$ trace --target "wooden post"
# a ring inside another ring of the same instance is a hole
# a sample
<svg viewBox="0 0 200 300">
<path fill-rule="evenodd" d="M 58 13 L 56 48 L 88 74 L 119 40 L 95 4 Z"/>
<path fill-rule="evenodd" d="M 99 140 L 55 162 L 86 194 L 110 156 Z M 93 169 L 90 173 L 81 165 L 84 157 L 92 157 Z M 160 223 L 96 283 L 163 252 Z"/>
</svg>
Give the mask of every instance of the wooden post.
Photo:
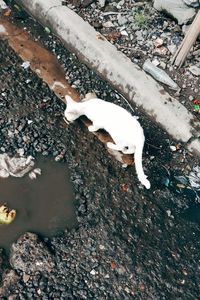
<svg viewBox="0 0 200 300">
<path fill-rule="evenodd" d="M 183 64 L 192 46 L 195 42 L 197 38 L 200 33 L 200 10 L 199 10 L 194 20 L 186 34 L 181 44 L 177 50 L 175 54 L 172 59 L 172 64 L 174 64 L 180 68 Z"/>
</svg>

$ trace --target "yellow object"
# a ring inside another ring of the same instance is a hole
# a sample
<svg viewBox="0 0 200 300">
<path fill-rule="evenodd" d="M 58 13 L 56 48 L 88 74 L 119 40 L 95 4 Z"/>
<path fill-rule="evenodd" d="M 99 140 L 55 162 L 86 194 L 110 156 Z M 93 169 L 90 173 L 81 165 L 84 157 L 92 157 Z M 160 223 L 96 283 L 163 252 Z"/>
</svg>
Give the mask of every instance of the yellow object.
<svg viewBox="0 0 200 300">
<path fill-rule="evenodd" d="M 0 205 L 0 224 L 9 224 L 15 219 L 16 215 L 16 210 L 12 209 L 11 211 L 6 205 L 2 205 L 1 207 Z"/>
</svg>

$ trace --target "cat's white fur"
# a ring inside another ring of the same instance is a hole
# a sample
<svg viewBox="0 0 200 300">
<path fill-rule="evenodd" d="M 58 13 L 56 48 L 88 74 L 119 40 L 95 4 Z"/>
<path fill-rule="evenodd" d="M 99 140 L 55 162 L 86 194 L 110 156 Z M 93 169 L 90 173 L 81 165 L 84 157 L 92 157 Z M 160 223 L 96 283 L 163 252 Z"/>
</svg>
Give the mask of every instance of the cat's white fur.
<svg viewBox="0 0 200 300">
<path fill-rule="evenodd" d="M 136 171 L 139 179 L 142 184 L 148 189 L 150 188 L 150 183 L 147 177 L 144 173 L 142 165 L 142 155 L 145 138 L 142 128 L 136 117 L 133 116 L 127 111 L 121 107 L 112 103 L 96 98 L 90 99 L 86 101 L 77 102 L 73 101 L 70 96 L 65 96 L 67 106 L 64 114 L 66 119 L 71 122 L 83 115 L 84 115 L 94 123 L 88 127 L 88 130 L 92 132 L 96 131 L 99 129 L 103 129 L 107 131 L 113 139 L 114 143 L 108 142 L 107 147 L 114 150 L 121 151 L 125 154 L 130 154 L 134 153 Z"/>
</svg>

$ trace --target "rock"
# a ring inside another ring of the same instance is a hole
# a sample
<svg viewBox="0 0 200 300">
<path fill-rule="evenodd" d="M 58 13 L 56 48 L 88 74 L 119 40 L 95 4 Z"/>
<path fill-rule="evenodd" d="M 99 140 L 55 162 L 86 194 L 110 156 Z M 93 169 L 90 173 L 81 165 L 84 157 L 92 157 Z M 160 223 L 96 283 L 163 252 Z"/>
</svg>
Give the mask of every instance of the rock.
<svg viewBox="0 0 200 300">
<path fill-rule="evenodd" d="M 173 146 L 170 146 L 171 151 L 174 152 L 177 150 L 175 146 L 171 145 Z"/>
<path fill-rule="evenodd" d="M 160 63 L 158 59 L 154 59 L 152 62 L 152 64 L 155 64 L 153 65 L 158 66 Z"/>
<path fill-rule="evenodd" d="M 170 52 L 172 55 L 175 54 L 175 53 L 177 49 L 176 45 L 174 44 L 170 44 L 172 45 L 168 45 L 167 47 Z"/>
<path fill-rule="evenodd" d="M 139 30 L 135 32 L 136 37 L 137 41 L 143 41 L 144 40 L 142 31 Z"/>
<path fill-rule="evenodd" d="M 191 100 L 192 102 L 194 98 L 191 94 L 189 97 L 190 102 Z"/>
<path fill-rule="evenodd" d="M 117 7 L 109 4 L 107 5 L 106 6 L 104 10 L 105 14 L 107 12 L 118 12 L 118 11 Z"/>
<path fill-rule="evenodd" d="M 4 296 L 8 296 L 9 292 L 9 291 L 12 287 L 16 286 L 17 282 L 21 279 L 19 277 L 14 270 L 8 270 L 6 271 L 5 271 L 3 275 L 3 279 L 2 281 L 3 283 L 0 289 L 0 295 L 6 297 Z"/>
<path fill-rule="evenodd" d="M 200 76 L 200 67 L 194 65 L 194 66 L 189 67 L 189 71 L 194 75 L 196 76 Z"/>
<path fill-rule="evenodd" d="M 163 39 L 159 38 L 158 38 L 154 41 L 154 45 L 157 49 L 158 48 L 162 46 L 164 42 Z"/>
<path fill-rule="evenodd" d="M 154 3 L 154 8 L 160 11 L 166 12 L 168 14 L 178 21 L 179 26 L 180 25 L 185 24 L 192 20 L 192 19 L 196 13 L 194 8 L 189 7 L 181 0 L 175 0 L 177 1 L 171 0 L 155 0 Z"/>
<path fill-rule="evenodd" d="M 190 6 L 195 8 L 200 6 L 200 1 L 198 0 L 183 0 L 186 5 Z"/>
<path fill-rule="evenodd" d="M 163 57 L 167 55 L 168 49 L 166 47 L 162 46 L 158 48 L 156 48 L 154 49 L 153 54 L 158 55 Z"/>
<path fill-rule="evenodd" d="M 190 25 L 183 25 L 182 28 L 182 32 L 185 36 L 190 27 Z"/>
<path fill-rule="evenodd" d="M 105 22 L 103 23 L 103 27 L 107 28 L 114 27 L 114 24 L 110 21 Z"/>
<path fill-rule="evenodd" d="M 106 0 L 98 0 L 98 1 L 100 5 L 102 9 L 105 5 Z"/>
<path fill-rule="evenodd" d="M 95 0 L 83 0 L 82 4 L 80 5 L 84 8 L 85 8 L 92 4 L 94 1 Z"/>
<path fill-rule="evenodd" d="M 92 26 L 96 29 L 101 29 L 103 27 L 102 23 L 98 21 L 94 21 L 92 24 Z"/>
<path fill-rule="evenodd" d="M 124 15 L 123 17 L 120 13 L 117 17 L 118 23 L 120 26 L 125 25 L 128 21 L 128 20 Z"/>
<path fill-rule="evenodd" d="M 34 273 L 38 271 L 45 272 L 50 272 L 54 267 L 54 263 L 51 255 L 44 243 L 38 239 L 37 235 L 32 233 L 27 232 L 18 239 L 17 242 L 13 243 L 11 247 L 10 262 L 11 265 L 14 269 L 23 271 L 27 274 Z"/>
</svg>

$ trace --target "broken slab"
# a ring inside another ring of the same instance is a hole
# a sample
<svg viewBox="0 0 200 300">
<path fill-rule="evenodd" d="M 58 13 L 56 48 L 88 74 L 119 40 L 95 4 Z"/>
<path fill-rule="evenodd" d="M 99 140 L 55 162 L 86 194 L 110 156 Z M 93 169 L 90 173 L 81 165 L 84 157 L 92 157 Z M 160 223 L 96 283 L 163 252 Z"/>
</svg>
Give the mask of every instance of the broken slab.
<svg viewBox="0 0 200 300">
<path fill-rule="evenodd" d="M 179 25 L 186 24 L 190 21 L 192 20 L 196 13 L 195 9 L 186 5 L 183 1 L 184 0 L 179 0 L 173 1 L 175 0 L 155 0 L 154 3 L 154 8 L 159 11 L 161 11 L 167 14 L 177 21 Z"/>
<path fill-rule="evenodd" d="M 200 1 L 198 0 L 183 0 L 186 5 L 196 8 L 200 6 Z"/>
<path fill-rule="evenodd" d="M 172 97 L 154 80 L 136 65 L 131 62 L 124 54 L 120 52 L 99 33 L 92 27 L 74 12 L 67 7 L 62 5 L 62 1 L 58 0 L 34 0 L 30 1 L 22 0 L 17 0 L 18 4 L 22 5 L 26 11 L 30 14 L 45 27 L 49 27 L 62 41 L 68 50 L 74 52 L 79 59 L 81 61 L 94 70 L 102 78 L 107 81 L 119 92 L 127 98 L 129 102 L 133 102 L 142 109 L 145 113 L 156 121 L 160 125 L 175 139 L 186 143 L 193 137 L 199 137 L 200 122 L 181 104 L 176 99 Z M 200 153 L 200 140 L 193 144 L 193 151 Z"/>
</svg>

